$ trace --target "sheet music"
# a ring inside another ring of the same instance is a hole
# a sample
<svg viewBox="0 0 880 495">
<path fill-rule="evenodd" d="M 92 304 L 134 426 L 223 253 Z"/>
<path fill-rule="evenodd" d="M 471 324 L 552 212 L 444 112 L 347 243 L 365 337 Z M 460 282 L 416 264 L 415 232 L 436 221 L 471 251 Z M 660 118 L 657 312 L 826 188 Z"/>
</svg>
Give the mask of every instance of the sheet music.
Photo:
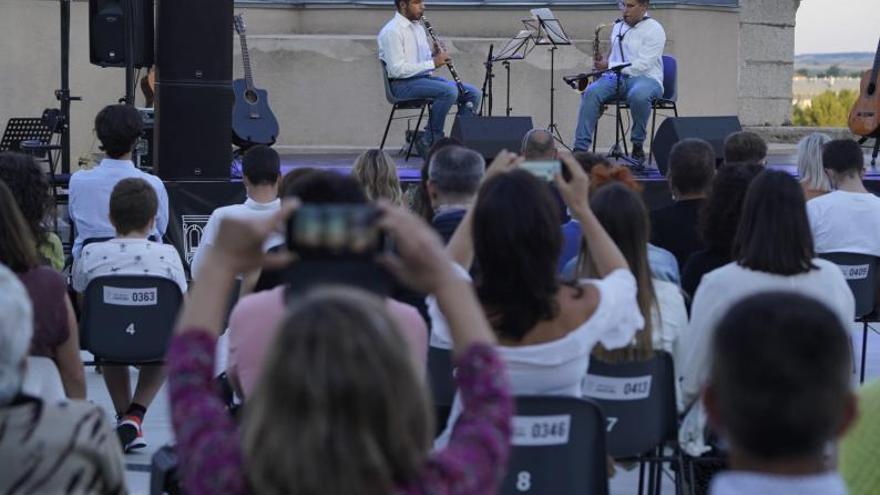
<svg viewBox="0 0 880 495">
<path fill-rule="evenodd" d="M 520 30 L 514 37 L 510 39 L 504 47 L 493 57 L 493 61 L 514 60 L 519 60 L 524 59 L 528 51 L 528 43 L 532 36 L 531 30 Z"/>
<path fill-rule="evenodd" d="M 567 45 L 572 43 L 567 36 L 560 22 L 555 16 L 549 8 L 537 8 L 530 11 L 534 19 L 536 20 L 539 27 L 543 27 L 541 39 L 537 40 L 537 43 L 560 45 Z"/>
</svg>

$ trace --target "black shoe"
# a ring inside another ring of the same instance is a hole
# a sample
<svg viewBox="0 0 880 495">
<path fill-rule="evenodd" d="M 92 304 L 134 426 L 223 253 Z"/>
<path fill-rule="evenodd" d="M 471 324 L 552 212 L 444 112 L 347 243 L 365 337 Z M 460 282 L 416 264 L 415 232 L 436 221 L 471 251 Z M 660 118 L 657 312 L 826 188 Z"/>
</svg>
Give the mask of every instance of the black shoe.
<svg viewBox="0 0 880 495">
<path fill-rule="evenodd" d="M 644 163 L 646 156 L 641 143 L 632 143 L 631 158 L 636 161 L 640 164 Z"/>
<path fill-rule="evenodd" d="M 420 135 L 416 140 L 413 147 L 414 155 L 419 157 L 426 158 L 431 147 L 431 143 L 428 141 L 424 135 Z"/>
</svg>

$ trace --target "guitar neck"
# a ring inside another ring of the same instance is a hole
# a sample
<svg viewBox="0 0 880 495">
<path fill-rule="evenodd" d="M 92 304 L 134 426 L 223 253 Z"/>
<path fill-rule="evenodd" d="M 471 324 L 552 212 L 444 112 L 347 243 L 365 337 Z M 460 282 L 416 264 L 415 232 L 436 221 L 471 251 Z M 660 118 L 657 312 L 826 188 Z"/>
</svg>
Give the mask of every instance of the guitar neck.
<svg viewBox="0 0 880 495">
<path fill-rule="evenodd" d="M 878 46 L 877 50 L 875 54 L 875 58 L 872 70 L 871 80 L 872 82 L 877 80 L 878 73 L 880 73 L 880 41 L 878 41 Z"/>
<path fill-rule="evenodd" d="M 241 33 L 240 35 L 240 39 L 245 79 L 247 85 L 249 89 L 253 89 L 254 85 L 248 48 L 245 34 Z"/>
</svg>

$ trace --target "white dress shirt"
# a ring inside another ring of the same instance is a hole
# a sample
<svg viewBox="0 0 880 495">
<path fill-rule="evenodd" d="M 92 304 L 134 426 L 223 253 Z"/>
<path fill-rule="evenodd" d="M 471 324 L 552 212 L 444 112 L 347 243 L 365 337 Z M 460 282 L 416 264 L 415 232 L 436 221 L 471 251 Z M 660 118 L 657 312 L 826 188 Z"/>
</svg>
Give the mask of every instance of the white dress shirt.
<svg viewBox="0 0 880 495">
<path fill-rule="evenodd" d="M 261 203 L 249 198 L 244 203 L 225 206 L 218 208 L 213 212 L 204 228 L 190 267 L 193 280 L 197 280 L 207 247 L 213 245 L 216 239 L 221 222 L 225 218 L 233 218 L 247 220 L 263 220 L 271 216 L 280 209 L 281 199 L 276 199 L 267 203 Z M 283 238 L 277 234 L 273 234 L 264 245 L 265 250 L 284 242 Z"/>
<path fill-rule="evenodd" d="M 428 41 L 425 29 L 419 21 L 411 21 L 398 12 L 382 29 L 377 37 L 379 58 L 385 63 L 389 79 L 403 79 L 421 75 L 430 75 L 435 67 L 433 60 L 431 46 Z"/>
<path fill-rule="evenodd" d="M 707 451 L 703 436 L 707 419 L 701 402 L 698 397 L 710 371 L 711 363 L 711 342 L 717 325 L 731 307 L 745 298 L 762 292 L 781 291 L 803 295 L 824 302 L 838 317 L 846 329 L 856 316 L 854 298 L 841 271 L 835 264 L 815 257 L 812 262 L 817 268 L 805 273 L 787 276 L 752 270 L 733 262 L 704 275 L 695 293 L 691 310 L 691 321 L 679 339 L 682 364 L 676 371 L 680 375 L 682 396 L 684 405 L 697 401 L 685 417 L 680 430 L 679 439 L 683 449 L 691 455 L 697 456 Z"/>
<path fill-rule="evenodd" d="M 600 341 L 607 349 L 618 349 L 631 343 L 637 331 L 645 326 L 636 300 L 637 288 L 635 278 L 629 270 L 618 269 L 602 279 L 580 279 L 580 285 L 594 285 L 599 293 L 599 302 L 593 314 L 576 328 L 560 339 L 538 344 L 513 347 L 495 346 L 505 365 L 512 395 L 554 395 L 574 397 L 582 397 L 582 383 L 586 376 L 591 351 Z M 432 325 L 431 347 L 450 348 L 452 344 L 447 322 L 441 313 L 434 297 L 430 296 L 428 300 L 428 310 Z M 441 448 L 445 446 L 456 422 L 463 410 L 460 397 L 456 393 L 445 431 L 435 440 L 434 447 Z M 467 278 L 467 271 L 455 264 L 459 276 Z"/>
<path fill-rule="evenodd" d="M 109 219 L 109 203 L 112 190 L 120 180 L 128 178 L 142 178 L 153 186 L 158 198 L 158 208 L 155 234 L 159 240 L 167 229 L 169 218 L 169 203 L 166 189 L 160 178 L 137 169 L 130 160 L 118 160 L 106 158 L 96 167 L 89 170 L 79 170 L 71 176 L 69 186 L 69 214 L 75 225 L 77 234 L 72 250 L 73 257 L 77 260 L 82 249 L 83 240 L 91 238 L 111 238 L 117 234 Z"/>
<path fill-rule="evenodd" d="M 73 266 L 72 285 L 76 291 L 83 292 L 91 280 L 100 276 L 117 275 L 133 275 L 156 276 L 170 279 L 177 283 L 183 294 L 187 289 L 187 281 L 179 253 L 172 245 L 163 244 L 143 239 L 113 239 L 104 242 L 90 243 L 82 249 L 82 254 Z"/>
<path fill-rule="evenodd" d="M 844 252 L 880 256 L 880 198 L 871 193 L 862 193 L 842 191 L 835 191 L 807 201 L 806 206 L 816 253 Z"/>
<path fill-rule="evenodd" d="M 612 49 L 608 58 L 609 68 L 626 63 L 630 63 L 633 65 L 622 70 L 623 74 L 631 76 L 645 76 L 655 80 L 663 87 L 663 70 L 662 57 L 666 40 L 666 34 L 660 23 L 652 18 L 647 17 L 632 27 L 623 21 L 617 22 L 612 29 L 611 38 Z M 623 49 L 621 53 L 621 43 Z"/>
<path fill-rule="evenodd" d="M 848 491 L 844 482 L 839 474 L 835 472 L 829 472 L 816 475 L 804 476 L 787 476 L 741 471 L 727 471 L 716 474 L 712 480 L 710 491 L 710 495 L 751 495 L 755 494 L 768 495 L 847 495 Z"/>
</svg>

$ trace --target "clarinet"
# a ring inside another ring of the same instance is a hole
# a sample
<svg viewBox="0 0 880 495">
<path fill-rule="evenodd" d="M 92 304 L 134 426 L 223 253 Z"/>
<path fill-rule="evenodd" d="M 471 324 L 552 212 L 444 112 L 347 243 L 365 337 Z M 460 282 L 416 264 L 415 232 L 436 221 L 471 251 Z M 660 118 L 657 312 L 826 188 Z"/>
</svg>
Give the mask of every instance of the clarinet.
<svg viewBox="0 0 880 495">
<path fill-rule="evenodd" d="M 464 100 L 468 93 L 450 59 L 446 64 L 459 91 L 459 102 Z M 435 45 L 442 46 L 440 41 L 434 31 L 433 28 L 426 17 L 422 15 L 421 21 Z M 472 103 L 470 102 L 465 103 L 468 107 L 472 107 Z"/>
</svg>

